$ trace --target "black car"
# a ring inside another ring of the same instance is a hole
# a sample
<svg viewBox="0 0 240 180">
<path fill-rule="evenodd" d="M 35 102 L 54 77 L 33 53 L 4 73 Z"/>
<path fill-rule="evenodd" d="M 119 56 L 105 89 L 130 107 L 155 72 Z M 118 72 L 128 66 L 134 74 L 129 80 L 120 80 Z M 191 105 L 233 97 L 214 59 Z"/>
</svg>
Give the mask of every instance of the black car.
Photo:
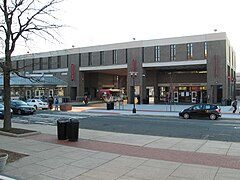
<svg viewBox="0 0 240 180">
<path fill-rule="evenodd" d="M 221 117 L 221 110 L 220 106 L 212 104 L 197 104 L 190 107 L 179 112 L 179 116 L 184 118 L 187 119 L 194 117 L 207 117 L 211 120 L 215 120 L 219 117 Z"/>
<path fill-rule="evenodd" d="M 3 119 L 4 117 L 4 105 L 0 103 L 0 119 Z M 11 108 L 11 116 L 13 112 Z"/>
<path fill-rule="evenodd" d="M 35 107 L 27 104 L 26 102 L 19 100 L 12 100 L 11 103 L 11 107 L 13 111 L 14 114 L 33 114 L 35 111 Z"/>
</svg>

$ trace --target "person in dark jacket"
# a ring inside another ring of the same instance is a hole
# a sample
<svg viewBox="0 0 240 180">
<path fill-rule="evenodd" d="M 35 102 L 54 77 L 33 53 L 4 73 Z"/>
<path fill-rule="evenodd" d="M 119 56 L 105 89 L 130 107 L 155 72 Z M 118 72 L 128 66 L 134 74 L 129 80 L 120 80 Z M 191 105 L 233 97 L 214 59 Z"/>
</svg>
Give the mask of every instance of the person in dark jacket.
<svg viewBox="0 0 240 180">
<path fill-rule="evenodd" d="M 232 103 L 232 107 L 235 109 L 233 109 L 233 113 L 235 113 L 237 109 L 237 100 L 235 98 Z"/>
<path fill-rule="evenodd" d="M 49 108 L 51 111 L 53 108 L 54 99 L 52 95 L 51 94 L 48 100 Z"/>
</svg>

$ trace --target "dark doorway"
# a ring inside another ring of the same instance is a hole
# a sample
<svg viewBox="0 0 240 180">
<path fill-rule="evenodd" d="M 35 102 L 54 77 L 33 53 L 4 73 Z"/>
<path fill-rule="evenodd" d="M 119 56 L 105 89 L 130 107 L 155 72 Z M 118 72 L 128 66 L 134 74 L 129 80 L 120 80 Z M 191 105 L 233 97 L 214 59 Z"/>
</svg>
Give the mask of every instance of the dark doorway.
<svg viewBox="0 0 240 180">
<path fill-rule="evenodd" d="M 77 92 L 77 87 L 71 87 L 70 90 L 70 96 L 71 100 L 75 100 L 74 101 L 76 100 Z"/>
<path fill-rule="evenodd" d="M 222 101 L 222 85 L 218 85 L 217 88 L 217 103 L 221 103 Z"/>
</svg>

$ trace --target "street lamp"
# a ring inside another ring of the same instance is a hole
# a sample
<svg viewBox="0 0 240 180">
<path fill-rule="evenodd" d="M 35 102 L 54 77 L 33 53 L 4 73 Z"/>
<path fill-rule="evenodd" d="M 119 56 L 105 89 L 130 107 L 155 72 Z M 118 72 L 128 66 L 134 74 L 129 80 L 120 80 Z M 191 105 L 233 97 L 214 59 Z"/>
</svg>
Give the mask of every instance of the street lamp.
<svg viewBox="0 0 240 180">
<path fill-rule="evenodd" d="M 137 76 L 138 72 L 134 71 L 131 71 L 130 74 L 132 79 L 133 85 L 133 108 L 132 113 L 136 113 L 135 99 L 135 77 Z"/>
</svg>

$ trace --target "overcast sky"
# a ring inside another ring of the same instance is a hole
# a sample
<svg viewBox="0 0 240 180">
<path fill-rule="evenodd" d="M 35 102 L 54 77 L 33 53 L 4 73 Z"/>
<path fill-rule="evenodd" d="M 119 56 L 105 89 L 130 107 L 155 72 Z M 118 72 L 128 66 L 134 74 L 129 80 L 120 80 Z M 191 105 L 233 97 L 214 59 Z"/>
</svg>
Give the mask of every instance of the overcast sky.
<svg viewBox="0 0 240 180">
<path fill-rule="evenodd" d="M 132 41 L 133 39 L 140 40 L 164 38 L 212 33 L 216 28 L 218 32 L 226 32 L 229 39 L 236 52 L 237 60 L 240 55 L 240 26 L 238 25 L 240 14 L 239 8 L 237 0 L 66 0 L 61 5 L 58 17 L 61 23 L 71 27 L 60 29 L 61 38 L 60 39 L 61 43 L 56 42 L 52 43 L 41 40 L 36 41 L 28 47 L 20 46 L 16 49 L 16 54 L 24 54 L 28 52 L 32 53 L 71 48 L 74 44 L 74 47 L 83 47 L 87 46 Z M 237 62 L 237 71 L 240 72 L 240 63 Z"/>
</svg>

